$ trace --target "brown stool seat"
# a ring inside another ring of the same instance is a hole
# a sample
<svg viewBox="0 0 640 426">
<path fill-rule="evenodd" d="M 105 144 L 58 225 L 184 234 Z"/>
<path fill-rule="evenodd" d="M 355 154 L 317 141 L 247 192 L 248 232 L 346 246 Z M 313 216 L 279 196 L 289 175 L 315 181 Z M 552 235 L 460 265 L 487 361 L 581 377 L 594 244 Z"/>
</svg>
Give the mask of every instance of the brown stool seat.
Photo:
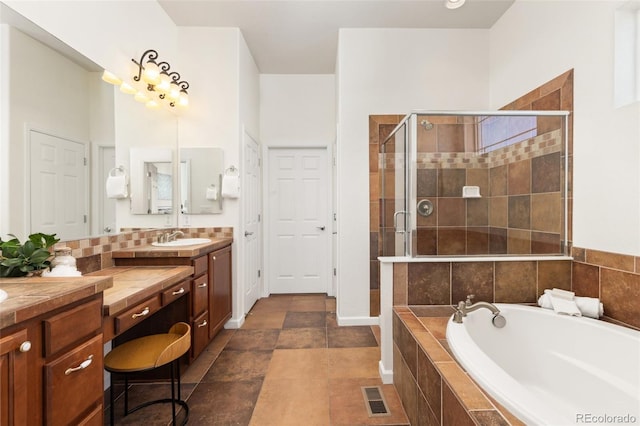
<svg viewBox="0 0 640 426">
<path fill-rule="evenodd" d="M 106 371 L 125 375 L 125 416 L 141 408 L 157 403 L 172 403 L 173 424 L 176 425 L 175 403 L 185 408 L 186 416 L 184 423 L 188 420 L 188 406 L 180 397 L 180 372 L 177 360 L 188 351 L 191 345 L 191 329 L 188 324 L 181 322 L 173 325 L 168 333 L 145 336 L 127 342 L 116 347 L 104 357 L 104 367 Z M 155 369 L 171 362 L 171 388 L 172 394 L 171 398 L 151 401 L 142 404 L 130 410 L 128 408 L 128 382 L 127 373 L 140 372 Z M 110 409 L 112 426 L 114 423 L 114 411 L 113 382 L 111 388 L 111 405 Z M 174 368 L 177 368 L 178 380 L 178 398 L 175 397 L 174 384 Z"/>
</svg>

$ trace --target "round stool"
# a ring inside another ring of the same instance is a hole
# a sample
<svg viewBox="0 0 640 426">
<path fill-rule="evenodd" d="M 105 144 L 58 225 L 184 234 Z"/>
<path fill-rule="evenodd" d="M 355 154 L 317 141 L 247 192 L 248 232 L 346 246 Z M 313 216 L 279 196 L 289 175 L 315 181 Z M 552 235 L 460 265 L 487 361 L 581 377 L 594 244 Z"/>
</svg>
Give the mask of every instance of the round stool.
<svg viewBox="0 0 640 426">
<path fill-rule="evenodd" d="M 172 403 L 173 425 L 176 425 L 176 404 L 181 405 L 185 410 L 186 415 L 183 425 L 188 421 L 189 409 L 187 403 L 180 398 L 180 383 L 179 358 L 190 349 L 191 341 L 190 326 L 182 321 L 173 325 L 167 334 L 158 334 L 146 336 L 129 341 L 116 347 L 104 357 L 104 367 L 108 372 L 124 375 L 125 381 L 124 416 L 150 405 L 160 403 Z M 129 410 L 128 405 L 128 373 L 140 372 L 155 369 L 171 362 L 171 398 L 148 401 Z M 110 424 L 114 426 L 114 388 L 112 380 L 110 392 Z M 177 378 L 178 390 L 176 399 L 174 370 L 177 370 Z"/>
</svg>

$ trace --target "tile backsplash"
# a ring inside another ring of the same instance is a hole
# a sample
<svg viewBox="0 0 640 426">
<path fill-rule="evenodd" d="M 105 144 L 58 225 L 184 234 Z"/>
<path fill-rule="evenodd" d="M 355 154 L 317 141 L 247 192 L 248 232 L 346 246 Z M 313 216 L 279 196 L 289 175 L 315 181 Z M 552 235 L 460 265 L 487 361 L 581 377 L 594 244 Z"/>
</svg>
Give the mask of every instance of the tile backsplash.
<svg viewBox="0 0 640 426">
<path fill-rule="evenodd" d="M 113 266 L 111 251 L 136 247 L 152 243 L 159 233 L 172 232 L 178 229 L 184 233 L 186 237 L 225 238 L 233 238 L 233 227 L 213 227 L 211 228 L 173 228 L 151 229 L 122 229 L 119 234 L 74 240 L 61 241 L 54 246 L 52 250 L 65 246 L 72 249 L 72 256 L 76 258 L 78 271 L 85 274 Z"/>
</svg>

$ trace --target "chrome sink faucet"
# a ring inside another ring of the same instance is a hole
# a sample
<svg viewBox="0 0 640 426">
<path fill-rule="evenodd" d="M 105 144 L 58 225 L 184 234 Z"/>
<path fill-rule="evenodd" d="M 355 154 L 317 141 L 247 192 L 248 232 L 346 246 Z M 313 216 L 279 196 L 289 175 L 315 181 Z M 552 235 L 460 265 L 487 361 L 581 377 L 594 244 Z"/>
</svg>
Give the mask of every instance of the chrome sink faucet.
<svg viewBox="0 0 640 426">
<path fill-rule="evenodd" d="M 494 305 L 492 303 L 481 301 L 474 303 L 472 301 L 475 296 L 471 294 L 467 296 L 466 302 L 460 301 L 455 309 L 456 310 L 453 317 L 453 322 L 459 323 L 463 323 L 463 317 L 467 316 L 467 313 L 483 308 L 490 310 L 493 315 L 492 321 L 495 327 L 502 328 L 506 323 L 506 319 L 501 314 L 499 309 Z"/>
<path fill-rule="evenodd" d="M 183 232 L 178 230 L 170 234 L 168 233 L 167 232 L 165 241 L 168 242 L 176 240 L 177 237 L 179 236 L 183 237 L 184 235 L 184 233 Z"/>
</svg>

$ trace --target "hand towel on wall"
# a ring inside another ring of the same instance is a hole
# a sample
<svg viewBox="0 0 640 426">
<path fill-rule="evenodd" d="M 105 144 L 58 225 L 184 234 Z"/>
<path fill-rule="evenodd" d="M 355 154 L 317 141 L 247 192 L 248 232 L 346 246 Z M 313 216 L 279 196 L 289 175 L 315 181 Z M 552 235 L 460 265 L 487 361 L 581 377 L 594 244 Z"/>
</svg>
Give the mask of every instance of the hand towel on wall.
<svg viewBox="0 0 640 426">
<path fill-rule="evenodd" d="M 224 174 L 222 181 L 222 188 L 221 193 L 223 197 L 228 198 L 238 198 L 240 189 L 239 186 L 239 176 L 234 175 Z"/>
<path fill-rule="evenodd" d="M 106 194 L 107 198 L 114 199 L 123 199 L 128 197 L 128 188 L 127 175 L 123 172 L 119 175 L 112 175 L 112 171 L 119 169 L 113 169 L 109 174 L 106 181 Z"/>
<path fill-rule="evenodd" d="M 218 192 L 216 187 L 214 186 L 206 188 L 206 199 L 209 200 L 216 201 L 218 198 Z"/>
</svg>

